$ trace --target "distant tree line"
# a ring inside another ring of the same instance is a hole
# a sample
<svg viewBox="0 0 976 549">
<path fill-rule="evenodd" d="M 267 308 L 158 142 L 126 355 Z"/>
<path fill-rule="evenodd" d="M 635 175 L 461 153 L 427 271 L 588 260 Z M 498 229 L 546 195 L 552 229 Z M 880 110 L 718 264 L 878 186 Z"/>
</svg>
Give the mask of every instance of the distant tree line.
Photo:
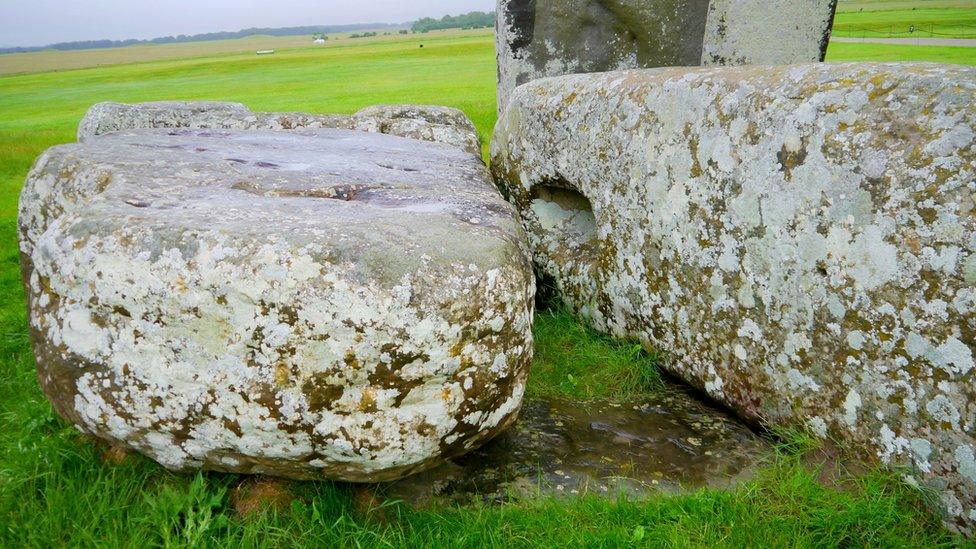
<svg viewBox="0 0 976 549">
<path fill-rule="evenodd" d="M 427 32 L 433 30 L 451 29 L 460 28 L 475 28 L 492 27 L 495 23 L 495 12 L 479 12 L 475 11 L 470 13 L 454 16 L 445 16 L 441 19 L 427 18 L 423 18 L 413 23 L 411 28 L 415 32 Z"/>
<path fill-rule="evenodd" d="M 87 49 L 114 48 L 136 45 L 153 44 L 165 44 L 187 42 L 210 41 L 236 39 L 254 35 L 291 36 L 352 32 L 367 29 L 402 28 L 402 24 L 371 23 L 373 24 L 360 24 L 325 26 L 310 26 L 279 28 L 249 28 L 234 32 L 218 32 L 190 35 L 169 36 L 145 40 L 130 39 L 126 40 L 97 40 L 79 41 L 58 43 L 40 47 L 22 47 L 0 48 L 0 54 L 9 53 L 20 53 L 52 49 L 64 51 Z"/>
</svg>

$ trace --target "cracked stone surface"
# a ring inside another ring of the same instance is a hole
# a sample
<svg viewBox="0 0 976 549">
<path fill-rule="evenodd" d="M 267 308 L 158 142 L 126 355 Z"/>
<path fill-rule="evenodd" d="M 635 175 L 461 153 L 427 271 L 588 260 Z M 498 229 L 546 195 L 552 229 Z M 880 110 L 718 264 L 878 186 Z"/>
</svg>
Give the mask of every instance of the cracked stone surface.
<svg viewBox="0 0 976 549">
<path fill-rule="evenodd" d="M 533 277 L 524 235 L 513 208 L 499 195 L 479 157 L 451 146 L 359 131 L 329 130 L 278 132 L 176 129 L 123 131 L 46 151 L 31 170 L 21 198 L 19 221 L 22 267 L 29 300 L 29 319 L 40 384 L 58 412 L 83 431 L 142 452 L 170 469 L 259 473 L 300 479 L 325 478 L 359 482 L 390 480 L 431 467 L 479 446 L 509 426 L 519 412 L 532 353 Z"/>
<path fill-rule="evenodd" d="M 346 129 L 388 134 L 427 141 L 449 144 L 477 155 L 481 155 L 481 147 L 475 126 L 463 112 L 449 107 L 408 105 L 385 105 L 368 107 L 352 115 L 253 112 L 241 103 L 164 101 L 132 104 L 108 102 L 99 103 L 91 107 L 79 125 L 77 136 L 79 143 L 103 134 L 124 130 L 164 128 L 262 130 L 327 129 Z"/>
<path fill-rule="evenodd" d="M 764 459 L 772 455 L 771 445 L 735 419 L 676 389 L 639 403 L 581 403 L 555 399 L 528 401 L 515 426 L 478 450 L 420 474 L 378 488 L 378 495 L 420 506 L 506 501 L 513 498 L 543 495 L 568 496 L 595 494 L 613 498 L 623 494 L 632 497 L 644 497 L 656 493 L 706 487 L 725 488 L 753 475 Z"/>
<path fill-rule="evenodd" d="M 666 368 L 750 420 L 767 424 L 800 425 L 888 465 L 908 467 L 910 478 L 936 489 L 946 521 L 969 535 L 976 520 L 976 369 L 973 356 L 976 313 L 976 68 L 930 64 L 813 64 L 800 66 L 640 70 L 542 79 L 519 88 L 496 128 L 492 149 L 494 175 L 521 213 L 539 275 L 551 279 L 565 302 L 598 329 L 671 353 Z"/>
<path fill-rule="evenodd" d="M 498 105 L 501 112 L 516 86 L 541 77 L 612 70 L 672 66 L 766 64 L 783 64 L 822 61 L 825 55 L 837 0 L 497 0 Z"/>
</svg>

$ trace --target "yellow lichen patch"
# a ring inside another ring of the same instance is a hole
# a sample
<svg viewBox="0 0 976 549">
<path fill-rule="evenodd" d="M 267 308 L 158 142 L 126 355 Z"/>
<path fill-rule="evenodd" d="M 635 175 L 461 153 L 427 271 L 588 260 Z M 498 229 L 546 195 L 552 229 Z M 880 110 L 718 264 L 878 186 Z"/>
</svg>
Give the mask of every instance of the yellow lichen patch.
<svg viewBox="0 0 976 549">
<path fill-rule="evenodd" d="M 275 384 L 280 388 L 287 387 L 290 383 L 290 369 L 285 363 L 280 363 L 275 366 L 274 374 Z"/>
<path fill-rule="evenodd" d="M 354 369 L 358 369 L 360 366 L 360 362 L 358 358 L 354 349 L 348 349 L 343 359 L 344 363 L 350 368 Z"/>
<path fill-rule="evenodd" d="M 371 387 L 368 387 L 363 389 L 361 398 L 357 407 L 360 412 L 373 412 L 377 411 L 377 393 L 375 389 Z"/>
</svg>

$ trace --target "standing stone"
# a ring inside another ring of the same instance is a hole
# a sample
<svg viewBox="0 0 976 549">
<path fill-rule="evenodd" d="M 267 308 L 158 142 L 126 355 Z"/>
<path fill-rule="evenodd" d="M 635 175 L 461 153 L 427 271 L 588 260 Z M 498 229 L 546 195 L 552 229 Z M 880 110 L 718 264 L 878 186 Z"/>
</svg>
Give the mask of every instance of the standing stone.
<svg viewBox="0 0 976 549">
<path fill-rule="evenodd" d="M 565 302 L 603 332 L 640 339 L 646 346 L 670 353 L 666 368 L 748 418 L 764 424 L 801 426 L 887 464 L 909 466 L 916 476 L 938 491 L 947 520 L 971 535 L 976 518 L 976 207 L 976 68 L 928 64 L 822 64 L 801 66 L 642 70 L 542 79 L 519 88 L 496 129 L 492 147 L 492 172 L 521 213 L 539 273 L 552 281 Z"/>
<path fill-rule="evenodd" d="M 679 66 L 749 64 L 782 64 L 822 61 L 825 54 L 837 0 L 497 0 L 498 103 L 501 112 L 515 86 L 541 77 L 622 69 Z"/>
<path fill-rule="evenodd" d="M 512 424 L 520 408 L 532 353 L 533 277 L 522 231 L 513 208 L 500 197 L 479 157 L 451 146 L 360 131 L 332 130 L 278 132 L 174 129 L 123 131 L 48 150 L 37 160 L 22 193 L 19 218 L 21 255 L 40 384 L 58 412 L 85 432 L 133 448 L 173 470 L 203 469 L 297 477 L 381 482 L 414 473 L 475 448 Z"/>
<path fill-rule="evenodd" d="M 132 104 L 105 102 L 92 106 L 81 121 L 77 134 L 78 141 L 83 142 L 103 134 L 124 130 L 166 128 L 263 130 L 330 129 L 352 129 L 449 144 L 475 154 L 481 155 L 481 146 L 475 126 L 463 112 L 449 107 L 408 105 L 389 105 L 368 107 L 352 115 L 253 112 L 241 103 L 163 101 Z"/>
</svg>

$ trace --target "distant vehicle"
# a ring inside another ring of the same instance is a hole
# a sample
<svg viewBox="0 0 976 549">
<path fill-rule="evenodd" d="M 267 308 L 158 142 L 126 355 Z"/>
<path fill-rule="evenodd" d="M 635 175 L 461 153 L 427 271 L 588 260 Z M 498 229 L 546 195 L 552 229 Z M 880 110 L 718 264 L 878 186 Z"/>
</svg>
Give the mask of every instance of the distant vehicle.
<svg viewBox="0 0 976 549">
<path fill-rule="evenodd" d="M 268 49 L 270 50 L 259 50 L 255 53 L 258 55 L 271 55 L 276 53 L 277 52 L 273 49 Z"/>
<path fill-rule="evenodd" d="M 318 38 L 314 40 L 315 45 L 316 44 L 325 44 L 326 42 L 326 40 L 322 38 Z"/>
</svg>

